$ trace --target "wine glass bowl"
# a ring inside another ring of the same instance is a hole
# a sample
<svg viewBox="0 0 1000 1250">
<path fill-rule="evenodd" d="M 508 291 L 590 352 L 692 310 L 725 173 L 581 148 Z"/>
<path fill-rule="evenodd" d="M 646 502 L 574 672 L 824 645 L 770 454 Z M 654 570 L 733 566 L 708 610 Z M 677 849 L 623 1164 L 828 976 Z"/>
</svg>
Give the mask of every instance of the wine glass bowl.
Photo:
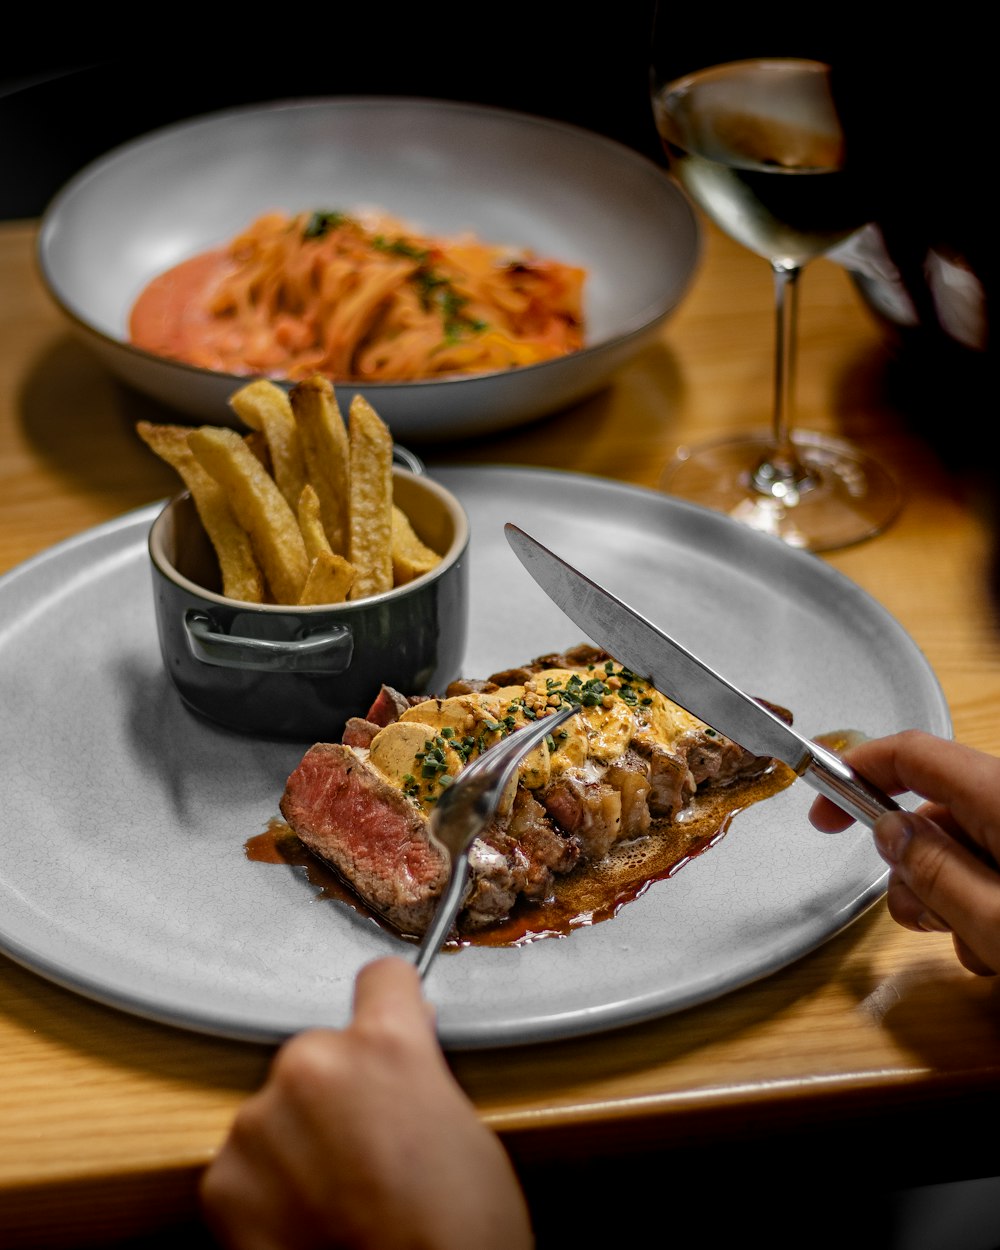
<svg viewBox="0 0 1000 1250">
<path fill-rule="evenodd" d="M 828 66 L 809 59 L 763 58 L 708 67 L 667 84 L 653 98 L 654 116 L 672 173 L 704 212 L 733 239 L 773 264 L 793 269 L 830 250 L 865 222 L 865 206 L 859 189 L 847 174 L 843 135 L 831 92 Z"/>
<path fill-rule="evenodd" d="M 871 218 L 863 181 L 855 179 L 834 97 L 829 65 L 811 58 L 761 57 L 703 66 L 685 73 L 664 70 L 658 59 L 658 38 L 654 31 L 651 104 L 669 170 L 697 207 L 729 237 L 768 262 L 773 276 L 775 300 L 774 398 L 771 430 L 679 449 L 662 477 L 663 489 L 722 511 L 798 546 L 818 552 L 848 545 L 882 531 L 896 515 L 902 498 L 893 476 L 874 458 L 840 438 L 796 429 L 793 415 L 799 282 L 804 267 L 848 238 Z"/>
</svg>

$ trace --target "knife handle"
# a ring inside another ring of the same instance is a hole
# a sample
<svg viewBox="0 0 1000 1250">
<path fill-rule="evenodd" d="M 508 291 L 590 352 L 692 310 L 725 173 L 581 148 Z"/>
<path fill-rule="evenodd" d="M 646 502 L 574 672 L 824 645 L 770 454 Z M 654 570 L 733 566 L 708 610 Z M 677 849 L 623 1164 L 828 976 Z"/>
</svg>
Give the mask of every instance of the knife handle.
<svg viewBox="0 0 1000 1250">
<path fill-rule="evenodd" d="M 810 741 L 810 755 L 800 775 L 805 781 L 855 819 L 872 828 L 876 819 L 887 812 L 900 810 L 898 804 L 854 770 L 837 755 Z"/>
</svg>

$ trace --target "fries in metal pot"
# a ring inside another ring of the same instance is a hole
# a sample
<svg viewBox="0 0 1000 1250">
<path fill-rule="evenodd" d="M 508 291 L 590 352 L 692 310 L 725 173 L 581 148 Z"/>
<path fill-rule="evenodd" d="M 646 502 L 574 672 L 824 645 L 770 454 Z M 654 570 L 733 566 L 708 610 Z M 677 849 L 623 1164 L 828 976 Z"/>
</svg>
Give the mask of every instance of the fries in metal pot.
<svg viewBox="0 0 1000 1250">
<path fill-rule="evenodd" d="M 243 602 L 300 605 L 338 604 L 392 590 L 432 570 L 442 558 L 414 529 L 413 522 L 393 498 L 393 444 L 391 433 L 372 406 L 361 395 L 354 396 L 345 425 L 329 380 L 318 376 L 299 383 L 288 392 L 269 380 L 257 379 L 230 396 L 230 406 L 249 428 L 244 436 L 227 427 L 137 424 L 137 432 L 154 452 L 177 471 L 189 492 L 218 559 L 223 595 Z"/>
</svg>

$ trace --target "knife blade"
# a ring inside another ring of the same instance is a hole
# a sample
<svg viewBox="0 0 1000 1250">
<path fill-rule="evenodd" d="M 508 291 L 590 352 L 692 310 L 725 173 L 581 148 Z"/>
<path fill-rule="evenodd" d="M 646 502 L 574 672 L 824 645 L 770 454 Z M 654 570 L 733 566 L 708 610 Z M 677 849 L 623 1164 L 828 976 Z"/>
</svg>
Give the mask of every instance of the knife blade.
<svg viewBox="0 0 1000 1250">
<path fill-rule="evenodd" d="M 542 590 L 596 643 L 623 665 L 710 727 L 755 754 L 781 760 L 804 781 L 858 821 L 870 827 L 879 816 L 900 806 L 849 766 L 838 755 L 794 730 L 775 714 L 720 675 L 641 614 L 540 543 L 514 523 L 505 524 L 505 534 L 514 553 Z"/>
</svg>

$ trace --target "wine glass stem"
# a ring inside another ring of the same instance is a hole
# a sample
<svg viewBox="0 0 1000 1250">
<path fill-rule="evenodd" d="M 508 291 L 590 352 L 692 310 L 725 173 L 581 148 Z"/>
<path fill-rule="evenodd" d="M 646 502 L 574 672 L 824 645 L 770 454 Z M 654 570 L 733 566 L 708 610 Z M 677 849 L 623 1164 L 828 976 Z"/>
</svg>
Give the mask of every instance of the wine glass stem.
<svg viewBox="0 0 1000 1250">
<path fill-rule="evenodd" d="M 814 477 L 798 456 L 791 435 L 794 418 L 794 402 L 797 346 L 798 294 L 801 267 L 783 265 L 774 261 L 771 266 L 774 281 L 775 301 L 774 405 L 772 434 L 773 446 L 769 453 L 757 466 L 752 475 L 753 489 L 789 505 L 794 505 L 802 493 L 815 485 Z"/>
</svg>

